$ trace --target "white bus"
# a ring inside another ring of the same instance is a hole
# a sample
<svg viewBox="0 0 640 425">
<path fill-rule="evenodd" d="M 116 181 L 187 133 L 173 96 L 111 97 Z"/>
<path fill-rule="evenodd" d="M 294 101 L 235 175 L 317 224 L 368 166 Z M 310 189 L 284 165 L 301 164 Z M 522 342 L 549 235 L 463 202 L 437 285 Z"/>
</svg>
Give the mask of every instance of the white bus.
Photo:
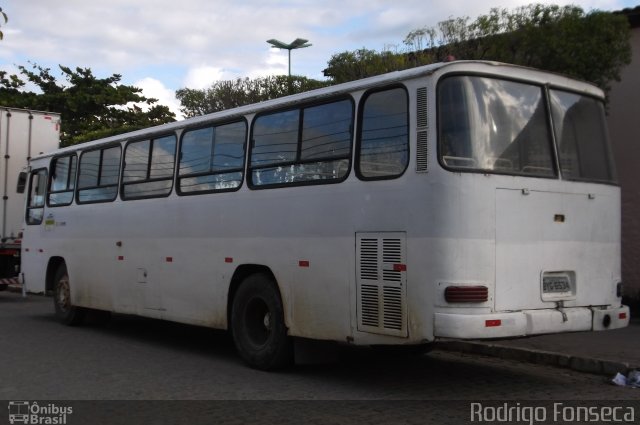
<svg viewBox="0 0 640 425">
<path fill-rule="evenodd" d="M 629 309 L 621 304 L 620 235 L 620 197 L 606 131 L 602 92 L 594 86 L 557 75 L 499 63 L 458 61 L 391 73 L 65 148 L 32 160 L 23 247 L 23 276 L 29 291 L 53 291 L 56 315 L 66 324 L 76 324 L 89 309 L 131 314 L 230 330 L 241 357 L 252 367 L 271 370 L 292 362 L 292 337 L 337 341 L 358 345 L 426 345 L 439 338 L 501 338 L 560 332 L 612 329 L 628 325 Z"/>
</svg>

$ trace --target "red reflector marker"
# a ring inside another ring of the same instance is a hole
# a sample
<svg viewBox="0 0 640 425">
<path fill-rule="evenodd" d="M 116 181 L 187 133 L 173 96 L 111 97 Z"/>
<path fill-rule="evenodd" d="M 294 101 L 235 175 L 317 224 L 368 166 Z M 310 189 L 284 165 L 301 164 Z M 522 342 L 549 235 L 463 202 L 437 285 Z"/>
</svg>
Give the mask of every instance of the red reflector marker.
<svg viewBox="0 0 640 425">
<path fill-rule="evenodd" d="M 225 263 L 233 263 L 233 258 L 231 257 L 225 257 Z"/>
<path fill-rule="evenodd" d="M 299 263 L 299 267 L 304 267 L 306 268 L 310 266 L 310 262 L 307 260 L 300 260 Z"/>
<path fill-rule="evenodd" d="M 501 320 L 499 319 L 494 319 L 490 320 L 486 320 L 485 323 L 485 327 L 496 327 L 501 326 Z"/>
<path fill-rule="evenodd" d="M 166 262 L 173 262 L 173 258 L 171 257 L 166 257 Z"/>
<path fill-rule="evenodd" d="M 625 313 L 619 313 L 619 319 L 623 320 L 627 318 L 627 314 Z"/>
<path fill-rule="evenodd" d="M 404 272 L 408 269 L 407 268 L 406 264 L 394 264 L 393 269 L 397 272 Z"/>
<path fill-rule="evenodd" d="M 118 260 L 121 261 L 125 260 L 124 259 L 124 256 L 118 256 Z"/>
</svg>

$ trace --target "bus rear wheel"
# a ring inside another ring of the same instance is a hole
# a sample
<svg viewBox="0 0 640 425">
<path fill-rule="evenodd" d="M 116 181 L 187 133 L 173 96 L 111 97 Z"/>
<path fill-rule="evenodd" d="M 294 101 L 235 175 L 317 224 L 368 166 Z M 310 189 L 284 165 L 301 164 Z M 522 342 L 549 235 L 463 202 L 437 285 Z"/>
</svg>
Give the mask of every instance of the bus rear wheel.
<svg viewBox="0 0 640 425">
<path fill-rule="evenodd" d="M 85 311 L 83 308 L 75 306 L 71 303 L 71 293 L 70 282 L 66 267 L 64 264 L 58 268 L 54 278 L 54 302 L 55 314 L 58 320 L 64 324 L 71 326 L 81 324 L 84 318 Z"/>
<path fill-rule="evenodd" d="M 264 274 L 255 274 L 246 278 L 241 284 L 236 293 L 232 304 L 231 327 L 234 343 L 239 354 L 248 365 L 254 368 L 264 370 L 274 370 L 283 368 L 291 364 L 293 360 L 293 345 L 291 339 L 287 334 L 287 330 L 284 319 L 284 311 L 281 299 L 275 283 L 272 278 Z"/>
</svg>

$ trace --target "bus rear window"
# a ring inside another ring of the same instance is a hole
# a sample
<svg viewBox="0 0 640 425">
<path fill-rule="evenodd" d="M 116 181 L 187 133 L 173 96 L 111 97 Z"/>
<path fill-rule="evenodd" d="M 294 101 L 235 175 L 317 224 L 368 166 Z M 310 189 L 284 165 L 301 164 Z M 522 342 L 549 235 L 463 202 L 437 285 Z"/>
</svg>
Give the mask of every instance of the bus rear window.
<svg viewBox="0 0 640 425">
<path fill-rule="evenodd" d="M 547 177 L 556 176 L 552 153 L 550 132 L 542 87 L 518 82 L 475 76 L 455 76 L 444 79 L 438 87 L 440 161 L 446 167 L 452 169 Z"/>
<path fill-rule="evenodd" d="M 614 166 L 611 153 L 609 148 L 603 103 L 593 98 L 558 90 L 551 90 L 550 95 L 555 134 L 558 145 L 559 159 L 563 179 L 611 183 L 616 181 Z"/>
</svg>

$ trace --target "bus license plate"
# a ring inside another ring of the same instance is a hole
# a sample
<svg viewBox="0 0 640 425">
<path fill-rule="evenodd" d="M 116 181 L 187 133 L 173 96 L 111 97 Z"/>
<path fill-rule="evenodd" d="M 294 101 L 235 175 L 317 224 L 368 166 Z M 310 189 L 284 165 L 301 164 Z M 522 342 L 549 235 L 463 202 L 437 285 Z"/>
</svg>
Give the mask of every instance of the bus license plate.
<svg viewBox="0 0 640 425">
<path fill-rule="evenodd" d="M 570 282 L 568 276 L 547 276 L 543 278 L 543 293 L 563 293 L 571 291 L 571 287 Z"/>
</svg>

